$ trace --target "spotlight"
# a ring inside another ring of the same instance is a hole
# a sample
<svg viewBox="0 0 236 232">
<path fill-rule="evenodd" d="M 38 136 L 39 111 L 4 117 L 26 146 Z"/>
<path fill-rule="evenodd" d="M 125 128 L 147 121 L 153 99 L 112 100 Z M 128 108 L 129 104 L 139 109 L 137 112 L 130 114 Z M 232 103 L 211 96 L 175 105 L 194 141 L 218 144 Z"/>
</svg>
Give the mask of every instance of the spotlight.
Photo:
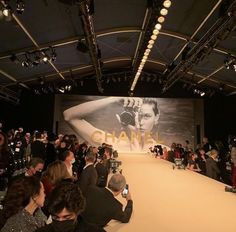
<svg viewBox="0 0 236 232">
<path fill-rule="evenodd" d="M 42 59 L 44 63 L 47 63 L 49 59 L 48 55 L 45 54 Z"/>
<path fill-rule="evenodd" d="M 23 13 L 25 9 L 25 5 L 23 0 L 17 0 L 16 5 L 16 11 L 18 14 L 22 14 Z"/>
<path fill-rule="evenodd" d="M 22 61 L 21 65 L 24 67 L 29 68 L 27 67 L 32 67 L 33 65 L 33 64 L 28 55 L 29 54 L 25 54 L 25 58 L 27 58 L 23 61 Z"/>
<path fill-rule="evenodd" d="M 58 87 L 58 91 L 62 93 L 66 92 L 65 91 L 65 88 L 64 87 L 60 87 L 59 89 Z"/>
<path fill-rule="evenodd" d="M 64 89 L 67 91 L 71 91 L 72 87 L 71 85 L 66 85 Z"/>
<path fill-rule="evenodd" d="M 160 12 L 161 15 L 164 16 L 168 14 L 168 10 L 164 8 L 162 8 Z"/>
<path fill-rule="evenodd" d="M 165 20 L 166 19 L 162 16 L 158 17 L 158 20 L 156 20 L 160 23 L 163 23 Z"/>
<path fill-rule="evenodd" d="M 163 26 L 159 23 L 158 22 L 155 26 L 155 29 L 160 30 L 162 27 Z"/>
<path fill-rule="evenodd" d="M 200 95 L 202 98 L 205 94 L 206 93 L 202 91 L 200 94 Z"/>
<path fill-rule="evenodd" d="M 167 8 L 169 8 L 171 5 L 171 1 L 170 0 L 166 0 L 163 2 L 163 6 Z"/>
<path fill-rule="evenodd" d="M 11 9 L 7 4 L 7 6 L 3 8 L 2 12 L 5 17 L 9 17 L 11 13 Z"/>
</svg>

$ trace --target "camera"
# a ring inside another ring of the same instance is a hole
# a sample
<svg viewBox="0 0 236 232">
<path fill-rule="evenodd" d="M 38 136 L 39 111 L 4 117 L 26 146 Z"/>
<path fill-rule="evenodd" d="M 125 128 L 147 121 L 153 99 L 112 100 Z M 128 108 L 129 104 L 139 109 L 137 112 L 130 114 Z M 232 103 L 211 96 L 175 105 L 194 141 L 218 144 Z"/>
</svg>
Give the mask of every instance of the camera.
<svg viewBox="0 0 236 232">
<path fill-rule="evenodd" d="M 123 191 L 122 192 L 122 197 L 126 198 L 125 197 L 127 196 L 129 188 L 128 184 L 127 183 Z"/>
<path fill-rule="evenodd" d="M 130 125 L 135 126 L 135 111 L 134 113 L 133 108 L 128 108 L 124 110 L 120 115 L 120 121 L 123 126 L 127 126 Z"/>
<path fill-rule="evenodd" d="M 113 158 L 111 158 L 109 162 L 110 162 L 110 168 L 112 172 L 113 173 L 117 173 L 119 171 L 121 174 L 121 169 L 119 169 L 119 166 L 123 165 L 122 164 L 122 162 L 117 160 Z"/>
</svg>

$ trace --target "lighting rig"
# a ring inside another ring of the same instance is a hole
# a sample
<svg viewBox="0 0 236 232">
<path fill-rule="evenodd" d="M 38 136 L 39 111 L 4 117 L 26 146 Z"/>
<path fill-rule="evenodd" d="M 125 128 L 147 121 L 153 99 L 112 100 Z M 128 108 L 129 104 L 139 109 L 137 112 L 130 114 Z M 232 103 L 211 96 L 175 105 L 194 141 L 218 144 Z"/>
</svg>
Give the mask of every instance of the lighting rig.
<svg viewBox="0 0 236 232">
<path fill-rule="evenodd" d="M 148 12 L 149 12 L 147 16 L 146 25 L 144 25 L 144 29 L 145 33 L 143 35 L 143 40 L 142 45 L 139 50 L 136 61 L 133 66 L 133 70 L 135 74 L 130 90 L 131 92 L 135 90 L 134 89 L 140 76 L 145 64 L 152 49 L 164 22 L 166 17 L 168 13 L 168 10 L 171 5 L 171 1 L 169 0 L 162 1 L 161 5 L 160 2 L 161 1 L 153 0 L 150 4 L 148 8 Z"/>
</svg>

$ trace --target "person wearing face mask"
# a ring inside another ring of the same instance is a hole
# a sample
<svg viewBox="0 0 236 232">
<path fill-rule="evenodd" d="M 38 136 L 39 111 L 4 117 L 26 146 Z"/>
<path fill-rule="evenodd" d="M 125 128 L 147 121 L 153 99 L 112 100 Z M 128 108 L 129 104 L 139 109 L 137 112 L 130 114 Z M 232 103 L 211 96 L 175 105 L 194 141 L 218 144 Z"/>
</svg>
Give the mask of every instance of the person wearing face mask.
<svg viewBox="0 0 236 232">
<path fill-rule="evenodd" d="M 18 232 L 33 232 L 37 229 L 45 225 L 46 221 L 46 216 L 42 212 L 40 208 L 43 207 L 45 199 L 44 187 L 40 180 L 34 176 L 26 176 L 21 178 L 14 180 L 9 187 L 6 195 L 3 202 L 3 211 L 1 217 L 2 222 L 1 222 L 4 226 L 1 230 L 1 232 L 13 232 L 11 231 Z"/>
<path fill-rule="evenodd" d="M 210 152 L 210 156 L 206 161 L 206 174 L 207 176 L 216 180 L 219 180 L 220 171 L 217 165 L 218 159 L 218 151 L 214 149 L 213 148 Z"/>
<path fill-rule="evenodd" d="M 98 177 L 96 169 L 94 166 L 95 160 L 96 160 L 96 156 L 93 151 L 88 151 L 86 154 L 85 158 L 86 164 L 79 178 L 79 186 L 83 194 L 86 195 L 86 194 L 88 187 L 92 186 L 96 186 Z"/>
<path fill-rule="evenodd" d="M 73 164 L 75 161 L 74 153 L 73 152 L 69 150 L 66 150 L 60 154 L 59 155 L 59 160 L 63 161 L 66 166 L 68 171 L 71 176 L 72 177 L 76 178 L 76 173 L 73 172 Z"/>
<path fill-rule="evenodd" d="M 76 184 L 68 182 L 62 182 L 55 187 L 51 193 L 48 200 L 47 209 L 50 214 L 53 222 L 35 231 L 37 232 L 74 232 L 81 231 L 77 222 L 77 216 L 84 210 L 85 206 L 85 200 L 79 188 Z"/>
</svg>

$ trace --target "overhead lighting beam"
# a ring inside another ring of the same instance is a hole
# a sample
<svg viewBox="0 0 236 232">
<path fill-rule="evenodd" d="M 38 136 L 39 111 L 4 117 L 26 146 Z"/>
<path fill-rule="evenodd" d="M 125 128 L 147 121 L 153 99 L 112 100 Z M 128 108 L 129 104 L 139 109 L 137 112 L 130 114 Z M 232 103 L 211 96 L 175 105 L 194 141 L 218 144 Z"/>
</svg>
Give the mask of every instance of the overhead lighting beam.
<svg viewBox="0 0 236 232">
<path fill-rule="evenodd" d="M 129 90 L 133 92 L 141 74 L 150 53 L 159 34 L 162 27 L 162 24 L 165 20 L 166 15 L 168 14 L 168 10 L 171 5 L 171 1 L 169 0 L 163 0 L 161 5 L 159 1 L 152 0 L 151 5 L 150 4 L 148 11 L 148 15 L 145 15 L 145 25 L 141 26 L 144 28 L 144 32 L 142 35 L 142 42 L 138 44 L 141 44 L 137 50 L 139 51 L 135 58 L 135 62 L 133 62 L 133 70 L 134 74 L 133 81 Z"/>
<path fill-rule="evenodd" d="M 205 53 L 205 48 L 210 47 L 216 47 L 221 41 L 218 37 L 226 30 L 233 29 L 235 26 L 235 10 L 236 0 L 234 0 L 232 4 L 228 7 L 228 9 L 223 16 L 220 17 L 216 22 L 205 34 L 193 48 L 188 51 L 186 55 L 186 59 L 181 61 L 179 64 L 168 72 L 165 77 L 166 81 L 164 86 L 163 87 L 162 92 L 166 92 L 173 84 L 181 78 L 183 72 L 185 73 L 189 71 L 192 67 L 193 66 L 206 57 L 210 53 Z"/>
<path fill-rule="evenodd" d="M 79 14 L 81 19 L 87 45 L 89 48 L 89 52 L 92 63 L 95 70 L 96 80 L 98 90 L 101 94 L 103 91 L 102 83 L 102 79 L 101 62 L 100 57 L 98 57 L 99 53 L 98 45 L 97 43 L 95 31 L 94 32 L 93 17 L 90 11 L 90 5 L 88 1 L 84 0 L 79 0 L 78 2 L 79 10 Z"/>
</svg>

